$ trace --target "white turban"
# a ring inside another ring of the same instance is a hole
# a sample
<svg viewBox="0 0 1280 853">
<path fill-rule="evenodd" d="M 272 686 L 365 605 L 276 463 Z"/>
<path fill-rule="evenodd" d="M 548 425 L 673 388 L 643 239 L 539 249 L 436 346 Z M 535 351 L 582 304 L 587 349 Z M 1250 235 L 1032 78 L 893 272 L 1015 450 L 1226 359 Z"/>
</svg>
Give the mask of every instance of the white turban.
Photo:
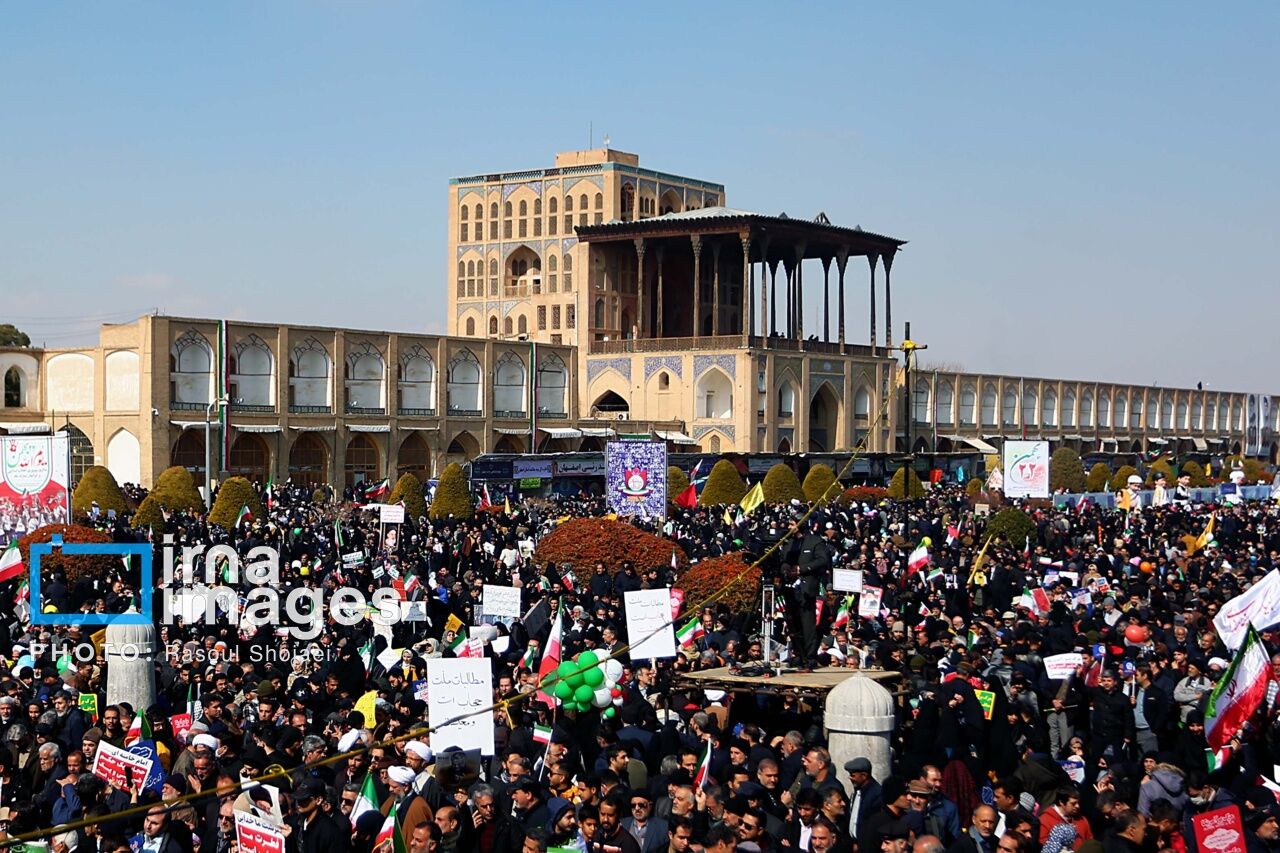
<svg viewBox="0 0 1280 853">
<path fill-rule="evenodd" d="M 412 784 L 416 777 L 415 772 L 407 766 L 396 765 L 388 769 L 388 777 L 392 782 L 402 785 L 408 785 Z"/>
<path fill-rule="evenodd" d="M 433 755 L 432 751 L 428 745 L 418 740 L 411 740 L 405 744 L 405 753 L 411 753 L 429 764 L 432 763 Z"/>
</svg>

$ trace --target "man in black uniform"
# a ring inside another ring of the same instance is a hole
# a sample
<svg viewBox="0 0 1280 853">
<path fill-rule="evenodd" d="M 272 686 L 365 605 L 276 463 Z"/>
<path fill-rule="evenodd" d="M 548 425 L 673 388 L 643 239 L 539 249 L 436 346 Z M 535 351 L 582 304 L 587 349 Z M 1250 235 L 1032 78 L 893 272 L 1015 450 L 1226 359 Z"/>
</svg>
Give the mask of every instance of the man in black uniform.
<svg viewBox="0 0 1280 853">
<path fill-rule="evenodd" d="M 799 631 L 792 635 L 799 641 L 792 646 L 798 672 L 812 671 L 817 664 L 818 637 L 816 607 L 821 579 L 829 573 L 833 558 L 833 552 L 830 544 L 818 531 L 819 522 L 813 522 L 809 530 L 801 537 L 796 537 L 787 561 L 796 566 L 798 578 L 791 597 L 793 601 L 793 618 L 798 621 Z"/>
</svg>

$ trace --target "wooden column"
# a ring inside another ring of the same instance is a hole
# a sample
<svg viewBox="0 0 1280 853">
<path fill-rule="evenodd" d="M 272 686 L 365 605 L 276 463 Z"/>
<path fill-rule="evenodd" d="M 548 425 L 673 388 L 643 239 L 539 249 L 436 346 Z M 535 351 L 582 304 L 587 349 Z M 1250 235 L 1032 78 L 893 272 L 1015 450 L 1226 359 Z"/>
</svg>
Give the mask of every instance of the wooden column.
<svg viewBox="0 0 1280 853">
<path fill-rule="evenodd" d="M 887 348 L 892 346 L 891 294 L 891 268 L 894 256 L 893 252 L 886 253 L 883 260 L 885 268 L 885 286 L 886 290 L 885 301 L 885 311 L 886 315 L 885 324 L 885 344 Z"/>
<path fill-rule="evenodd" d="M 769 283 L 769 267 L 767 255 L 768 251 L 769 239 L 766 235 L 762 240 L 760 246 L 761 261 L 760 298 L 760 319 L 759 328 L 761 337 L 766 339 L 770 336 L 769 315 L 770 309 L 773 303 L 773 296 Z"/>
<path fill-rule="evenodd" d="M 838 310 L 839 314 L 838 325 L 839 344 L 843 353 L 846 342 L 845 317 L 846 312 L 845 299 L 845 273 L 848 257 L 848 249 L 843 247 L 837 255 L 838 273 Z"/>
<path fill-rule="evenodd" d="M 701 247 L 701 237 L 695 234 L 690 237 L 693 252 L 694 264 L 693 278 L 694 282 L 693 291 L 693 311 L 692 336 L 696 338 L 702 335 L 701 326 L 701 269 L 700 265 Z"/>
<path fill-rule="evenodd" d="M 797 340 L 803 340 L 804 336 L 803 307 L 803 287 L 802 272 L 805 246 L 802 242 L 796 249 L 795 276 L 795 299 L 796 303 L 795 324 L 795 336 Z"/>
<path fill-rule="evenodd" d="M 646 244 L 644 238 L 636 238 L 634 242 L 637 256 L 637 316 L 636 320 L 637 328 L 636 338 L 644 338 L 647 331 L 648 306 L 645 300 L 645 272 L 644 263 Z"/>
<path fill-rule="evenodd" d="M 777 315 L 776 292 L 776 276 L 777 262 L 767 265 L 770 279 L 770 292 L 769 305 L 770 319 L 769 334 L 770 336 L 777 332 Z"/>
<path fill-rule="evenodd" d="M 720 319 L 720 253 L 721 245 L 719 241 L 711 243 L 713 258 L 713 282 L 712 305 L 711 335 L 716 337 L 719 333 Z"/>
<path fill-rule="evenodd" d="M 664 293 L 663 264 L 664 248 L 660 245 L 656 247 L 657 281 L 656 323 L 655 324 L 656 336 L 660 338 L 664 336 Z"/>
<path fill-rule="evenodd" d="M 870 270 L 870 344 L 872 355 L 876 353 L 876 283 L 875 281 L 878 256 L 874 254 L 867 254 Z"/>
<path fill-rule="evenodd" d="M 831 259 L 830 257 L 822 257 L 822 264 L 824 271 L 824 293 L 823 316 L 823 342 L 830 342 L 830 316 L 829 318 L 830 309 L 829 274 Z"/>
<path fill-rule="evenodd" d="M 749 234 L 740 236 L 743 251 L 742 314 L 742 323 L 743 345 L 748 347 L 751 330 L 752 308 L 752 301 L 754 297 L 754 270 L 750 261 L 750 254 L 751 238 Z"/>
</svg>

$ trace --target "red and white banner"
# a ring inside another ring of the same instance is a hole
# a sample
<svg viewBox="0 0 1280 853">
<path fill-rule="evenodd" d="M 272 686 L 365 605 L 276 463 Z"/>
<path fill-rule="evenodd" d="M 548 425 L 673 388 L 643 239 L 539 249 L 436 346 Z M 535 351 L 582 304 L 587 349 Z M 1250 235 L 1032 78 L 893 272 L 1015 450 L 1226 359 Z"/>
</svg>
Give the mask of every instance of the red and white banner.
<svg viewBox="0 0 1280 853">
<path fill-rule="evenodd" d="M 1223 605 L 1214 619 L 1214 626 L 1223 642 L 1230 649 L 1237 649 L 1243 641 L 1250 625 L 1259 630 L 1265 630 L 1280 622 L 1280 570 L 1272 569 L 1265 577 L 1240 595 L 1233 598 Z"/>
<path fill-rule="evenodd" d="M 1209 853 L 1245 853 L 1246 845 L 1241 816 L 1237 806 L 1231 805 L 1223 808 L 1197 815 L 1192 816 L 1194 832 L 1198 848 Z"/>
<path fill-rule="evenodd" d="M 281 830 L 270 822 L 245 812 L 235 811 L 237 840 L 241 853 L 285 853 L 285 839 Z"/>
<path fill-rule="evenodd" d="M 153 760 L 127 751 L 103 741 L 99 745 L 91 771 L 96 776 L 121 790 L 141 789 L 150 772 Z"/>
<path fill-rule="evenodd" d="M 175 714 L 170 718 L 171 726 L 176 737 L 180 742 L 186 743 L 187 735 L 193 723 L 192 715 L 189 713 Z"/>
<path fill-rule="evenodd" d="M 9 435 L 0 439 L 0 510 L 0 542 L 16 538 L 46 524 L 69 524 L 69 437 L 64 434 L 47 435 Z"/>
</svg>

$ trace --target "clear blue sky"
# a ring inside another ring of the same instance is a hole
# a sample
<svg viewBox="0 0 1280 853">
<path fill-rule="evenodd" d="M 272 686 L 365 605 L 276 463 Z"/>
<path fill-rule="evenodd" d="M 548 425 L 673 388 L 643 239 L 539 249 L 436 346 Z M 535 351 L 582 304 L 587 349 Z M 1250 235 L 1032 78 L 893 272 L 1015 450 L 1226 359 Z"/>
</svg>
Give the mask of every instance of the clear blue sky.
<svg viewBox="0 0 1280 853">
<path fill-rule="evenodd" d="M 1278 392 L 1276 227 L 1280 219 L 1280 5 L 1241 2 L 1218 14 L 1202 4 L 1160 2 L 1060 8 L 1036 4 L 838 4 L 712 3 L 443 5 L 331 2 L 11 4 L 0 34 L 0 323 L 11 319 L 53 347 L 91 339 L 93 322 L 149 311 L 404 330 L 443 330 L 446 188 L 451 175 L 549 165 L 554 151 L 587 146 L 589 124 L 648 166 L 724 182 L 731 206 L 796 216 L 815 214 L 911 240 L 895 265 L 895 338 L 908 318 L 931 358 L 970 369 Z M 865 279 L 858 278 L 857 316 L 854 340 L 865 340 Z"/>
</svg>

